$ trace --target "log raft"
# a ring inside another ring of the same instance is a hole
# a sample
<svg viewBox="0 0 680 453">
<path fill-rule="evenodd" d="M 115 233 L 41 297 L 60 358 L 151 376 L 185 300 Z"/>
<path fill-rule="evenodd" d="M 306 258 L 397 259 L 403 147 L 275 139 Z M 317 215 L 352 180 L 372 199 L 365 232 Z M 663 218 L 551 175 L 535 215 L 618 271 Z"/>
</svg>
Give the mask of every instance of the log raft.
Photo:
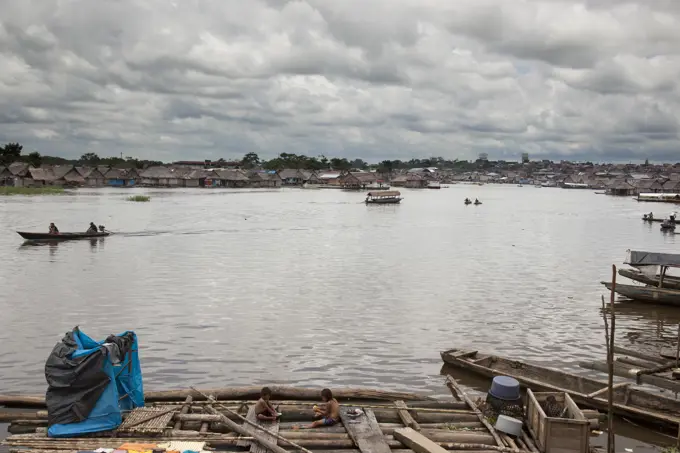
<svg viewBox="0 0 680 453">
<path fill-rule="evenodd" d="M 279 387 L 275 392 L 281 399 L 272 401 L 283 415 L 276 427 L 268 426 L 267 431 L 246 429 L 247 423 L 243 420 L 254 404 L 258 395 L 245 399 L 253 391 L 248 388 L 216 391 L 225 398 L 212 399 L 214 395 L 205 395 L 198 391 L 178 391 L 156 395 L 157 402 L 147 402 L 147 407 L 156 407 L 159 414 L 166 414 L 168 410 L 174 411 L 162 433 L 152 435 L 142 432 L 145 423 L 139 423 L 140 432 L 132 430 L 92 434 L 71 438 L 50 438 L 46 436 L 47 412 L 43 410 L 0 410 L 0 420 L 12 422 L 8 429 L 12 434 L 3 441 L 10 452 L 33 453 L 65 453 L 102 448 L 116 448 L 126 442 L 157 443 L 172 441 L 205 441 L 208 448 L 226 448 L 231 449 L 248 446 L 254 453 L 288 453 L 292 451 L 322 453 L 410 453 L 422 451 L 424 445 L 450 451 L 471 451 L 482 452 L 517 451 L 528 453 L 536 451 L 533 441 L 527 437 L 499 442 L 499 437 L 480 416 L 479 411 L 451 377 L 446 384 L 461 397 L 461 401 L 439 401 L 413 394 L 359 390 L 356 399 L 349 398 L 353 395 L 351 388 L 340 390 L 342 421 L 334 426 L 315 429 L 298 429 L 300 425 L 310 423 L 313 419 L 312 407 L 319 400 L 301 398 L 308 393 L 292 391 L 289 387 Z M 346 415 L 349 408 L 358 408 L 364 413 L 365 423 L 354 424 Z M 599 423 L 597 411 L 583 411 L 594 427 Z M 30 400 L 29 407 L 40 407 L 35 400 Z"/>
</svg>

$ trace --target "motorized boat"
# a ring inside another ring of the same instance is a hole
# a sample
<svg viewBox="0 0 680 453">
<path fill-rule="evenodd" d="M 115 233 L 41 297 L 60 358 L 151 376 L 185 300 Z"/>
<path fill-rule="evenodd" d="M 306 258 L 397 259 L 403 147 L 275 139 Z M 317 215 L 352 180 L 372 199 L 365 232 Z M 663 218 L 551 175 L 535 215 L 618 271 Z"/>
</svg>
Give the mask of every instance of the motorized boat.
<svg viewBox="0 0 680 453">
<path fill-rule="evenodd" d="M 95 232 L 62 232 L 54 234 L 50 233 L 27 232 L 17 231 L 18 234 L 23 238 L 29 241 L 62 241 L 84 239 L 98 238 L 110 236 L 113 233 L 106 231 L 104 226 L 100 225 L 99 227 L 99 231 Z"/>
<path fill-rule="evenodd" d="M 440 353 L 442 360 L 447 364 L 489 378 L 497 376 L 508 376 L 517 379 L 523 387 L 542 392 L 566 392 L 578 405 L 606 411 L 609 403 L 605 391 L 609 384 L 604 380 L 597 380 L 525 362 L 491 354 L 483 354 L 475 350 L 451 349 Z M 668 397 L 633 386 L 625 387 L 620 386 L 613 389 L 613 409 L 617 415 L 669 428 L 676 429 L 680 418 L 680 400 Z"/>
<path fill-rule="evenodd" d="M 367 194 L 365 201 L 366 204 L 398 204 L 402 200 L 401 195 L 399 191 L 372 191 Z"/>
<path fill-rule="evenodd" d="M 680 278 L 666 275 L 668 268 L 680 268 L 680 254 L 674 254 L 639 251 L 628 251 L 624 262 L 637 270 L 620 269 L 619 274 L 640 282 L 655 285 L 651 286 L 625 285 L 617 283 L 613 289 L 616 293 L 629 299 L 665 305 L 680 306 L 680 290 L 678 286 Z M 610 282 L 600 282 L 611 291 L 613 286 Z M 656 276 L 657 270 L 659 270 L 658 279 Z"/>
</svg>

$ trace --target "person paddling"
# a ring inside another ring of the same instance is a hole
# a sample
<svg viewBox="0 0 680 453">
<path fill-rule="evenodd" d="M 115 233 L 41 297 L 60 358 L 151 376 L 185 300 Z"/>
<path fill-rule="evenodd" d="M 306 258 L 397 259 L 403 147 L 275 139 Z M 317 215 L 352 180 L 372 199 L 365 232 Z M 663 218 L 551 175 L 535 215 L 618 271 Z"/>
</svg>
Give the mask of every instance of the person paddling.
<svg viewBox="0 0 680 453">
<path fill-rule="evenodd" d="M 95 222 L 91 222 L 87 231 L 87 233 L 97 233 L 98 231 L 97 226 L 93 223 Z"/>
<path fill-rule="evenodd" d="M 49 234 L 59 234 L 59 230 L 58 229 L 54 223 L 50 223 L 49 228 Z"/>
</svg>

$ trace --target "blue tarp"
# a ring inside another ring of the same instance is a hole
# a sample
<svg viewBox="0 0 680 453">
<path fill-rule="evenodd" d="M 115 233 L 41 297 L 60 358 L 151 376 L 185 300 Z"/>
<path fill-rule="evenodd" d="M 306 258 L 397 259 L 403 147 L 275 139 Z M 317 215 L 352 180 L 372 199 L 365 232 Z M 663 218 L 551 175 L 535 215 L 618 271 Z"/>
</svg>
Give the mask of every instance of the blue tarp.
<svg viewBox="0 0 680 453">
<path fill-rule="evenodd" d="M 47 395 L 48 408 L 50 419 L 60 421 L 49 426 L 48 433 L 49 437 L 63 437 L 110 430 L 114 429 L 122 423 L 122 412 L 144 406 L 144 398 L 141 368 L 139 360 L 137 336 L 132 332 L 125 332 L 98 342 L 83 333 L 77 327 L 56 346 L 46 364 L 46 376 L 49 385 Z M 97 398 L 94 406 L 82 403 L 85 398 L 94 394 Z M 119 349 L 119 345 L 124 345 L 124 350 Z"/>
</svg>

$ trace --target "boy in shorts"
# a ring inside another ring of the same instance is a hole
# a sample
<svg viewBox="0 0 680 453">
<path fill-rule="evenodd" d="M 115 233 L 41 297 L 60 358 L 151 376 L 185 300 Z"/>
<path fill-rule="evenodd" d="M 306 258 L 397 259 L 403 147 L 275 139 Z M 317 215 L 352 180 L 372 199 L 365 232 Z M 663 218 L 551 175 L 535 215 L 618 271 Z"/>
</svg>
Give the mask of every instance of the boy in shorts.
<svg viewBox="0 0 680 453">
<path fill-rule="evenodd" d="M 339 413 L 340 409 L 339 404 L 335 398 L 334 398 L 330 389 L 323 389 L 321 392 L 321 398 L 324 404 L 320 406 L 314 406 L 315 418 L 320 418 L 309 425 L 301 427 L 303 429 L 308 429 L 326 426 L 332 426 L 336 424 L 340 421 Z"/>
</svg>

